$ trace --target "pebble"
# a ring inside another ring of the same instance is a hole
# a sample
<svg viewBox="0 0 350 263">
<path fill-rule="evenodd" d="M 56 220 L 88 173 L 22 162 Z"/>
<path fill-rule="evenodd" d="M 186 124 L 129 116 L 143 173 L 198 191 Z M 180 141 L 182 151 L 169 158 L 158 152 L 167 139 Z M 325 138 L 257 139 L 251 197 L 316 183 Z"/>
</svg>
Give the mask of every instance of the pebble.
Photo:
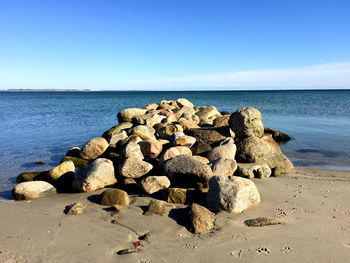
<svg viewBox="0 0 350 263">
<path fill-rule="evenodd" d="M 124 249 L 117 252 L 118 255 L 123 255 L 135 253 L 139 253 L 141 252 L 141 248 L 132 248 L 130 249 Z"/>
</svg>

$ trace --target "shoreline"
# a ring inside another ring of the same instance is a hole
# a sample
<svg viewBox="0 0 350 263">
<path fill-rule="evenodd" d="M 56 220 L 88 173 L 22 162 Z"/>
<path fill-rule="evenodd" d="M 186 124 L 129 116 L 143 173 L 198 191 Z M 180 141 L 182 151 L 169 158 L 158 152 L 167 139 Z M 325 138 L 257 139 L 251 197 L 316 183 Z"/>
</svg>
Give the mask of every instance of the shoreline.
<svg viewBox="0 0 350 263">
<path fill-rule="evenodd" d="M 349 222 L 350 210 L 348 203 L 350 196 L 350 172 L 342 171 L 296 167 L 296 174 L 253 180 L 261 195 L 262 200 L 261 204 L 250 208 L 238 215 L 233 215 L 223 212 L 217 213 L 214 230 L 200 235 L 192 235 L 179 221 L 180 212 L 185 206 L 175 204 L 166 210 L 165 216 L 153 215 L 148 217 L 141 214 L 150 201 L 151 197 L 136 197 L 130 206 L 124 208 L 119 214 L 112 216 L 112 212 L 96 202 L 96 197 L 103 189 L 91 193 L 59 194 L 51 197 L 28 201 L 0 202 L 0 215 L 2 219 L 0 225 L 0 261 L 8 262 L 85 262 L 189 262 L 194 260 L 198 262 L 226 262 L 238 260 L 242 262 L 294 262 L 298 260 L 302 262 L 345 262 L 350 260 L 350 220 Z M 116 255 L 117 251 L 128 247 L 138 236 L 150 232 L 150 239 L 145 241 L 141 253 L 126 255 Z M 281 221 L 280 225 L 251 228 L 244 225 L 245 220 L 262 216 L 273 217 Z M 77 201 L 87 203 L 88 207 L 82 215 L 64 215 L 65 207 Z M 118 218 L 118 224 L 111 224 L 112 218 Z"/>
</svg>

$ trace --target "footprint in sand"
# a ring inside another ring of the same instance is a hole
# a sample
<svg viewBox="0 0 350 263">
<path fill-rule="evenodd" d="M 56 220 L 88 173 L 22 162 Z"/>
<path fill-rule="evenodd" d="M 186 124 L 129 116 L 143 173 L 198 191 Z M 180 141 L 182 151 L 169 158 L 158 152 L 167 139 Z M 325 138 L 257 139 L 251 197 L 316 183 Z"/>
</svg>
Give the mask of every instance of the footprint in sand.
<svg viewBox="0 0 350 263">
<path fill-rule="evenodd" d="M 256 249 L 256 253 L 259 255 L 269 256 L 268 255 L 270 254 L 270 250 L 268 248 L 264 247 L 260 247 Z"/>
<path fill-rule="evenodd" d="M 283 247 L 279 250 L 283 253 L 290 253 L 292 251 L 290 247 L 288 246 L 284 246 L 286 247 Z"/>
<path fill-rule="evenodd" d="M 237 249 L 232 251 L 231 250 L 230 255 L 234 257 L 239 258 L 250 256 L 253 254 L 251 250 L 249 249 L 244 249 L 246 250 L 241 249 Z"/>
<path fill-rule="evenodd" d="M 349 241 L 347 242 L 343 242 L 343 244 L 345 247 L 350 249 L 350 242 Z"/>
</svg>

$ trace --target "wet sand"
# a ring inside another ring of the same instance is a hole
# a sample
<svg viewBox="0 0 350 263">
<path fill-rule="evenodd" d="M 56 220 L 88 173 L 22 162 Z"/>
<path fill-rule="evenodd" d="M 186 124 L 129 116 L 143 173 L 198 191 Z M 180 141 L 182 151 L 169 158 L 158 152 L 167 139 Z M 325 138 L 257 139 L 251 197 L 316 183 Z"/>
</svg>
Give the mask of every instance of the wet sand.
<svg viewBox="0 0 350 263">
<path fill-rule="evenodd" d="M 350 262 L 350 172 L 329 170 L 309 169 L 299 167 L 294 175 L 283 175 L 277 178 L 253 179 L 260 192 L 262 201 L 260 205 L 250 208 L 239 215 L 231 215 L 225 212 L 217 213 L 214 231 L 199 235 L 192 235 L 182 224 L 182 215 L 185 205 L 176 205 L 168 208 L 165 216 L 153 215 L 144 217 L 143 213 L 150 201 L 150 197 L 136 197 L 131 205 L 123 209 L 119 214 L 115 214 L 106 207 L 96 203 L 97 196 L 102 190 L 92 193 L 70 194 L 61 194 L 51 197 L 29 201 L 7 202 L 0 202 L 0 262 L 213 262 Z M 245 220 L 262 216 L 276 218 L 283 224 L 261 227 L 249 227 L 244 224 Z M 117 255 L 117 251 L 127 248 L 142 235 L 150 232 L 150 239 L 142 242 L 144 246 L 139 254 Z M 64 213 L 65 207 L 79 201 L 89 205 L 82 215 L 68 215 Z M 115 219 L 119 222 L 116 225 L 110 222 Z"/>
</svg>

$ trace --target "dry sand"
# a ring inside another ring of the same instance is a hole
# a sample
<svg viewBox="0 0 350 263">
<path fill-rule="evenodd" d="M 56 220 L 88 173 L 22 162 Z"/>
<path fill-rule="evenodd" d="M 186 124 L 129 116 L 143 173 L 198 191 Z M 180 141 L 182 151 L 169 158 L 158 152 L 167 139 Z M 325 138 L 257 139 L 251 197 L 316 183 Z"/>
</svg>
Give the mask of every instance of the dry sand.
<svg viewBox="0 0 350 263">
<path fill-rule="evenodd" d="M 217 214 L 214 231 L 197 236 L 190 233 L 181 224 L 181 211 L 184 206 L 178 205 L 168 209 L 164 216 L 155 215 L 147 216 L 141 215 L 151 199 L 144 197 L 136 197 L 132 205 L 123 209 L 117 216 L 104 207 L 94 202 L 96 195 L 101 192 L 74 194 L 62 194 L 48 198 L 26 201 L 0 203 L 0 262 L 212 262 L 350 262 L 350 172 L 297 168 L 296 174 L 261 180 L 254 180 L 262 197 L 262 203 L 245 211 L 239 215 L 233 215 L 223 212 Z M 117 256 L 116 251 L 130 247 L 131 242 L 137 240 L 138 236 L 150 232 L 150 239 L 145 241 L 141 253 Z M 244 220 L 262 216 L 278 218 L 284 224 L 253 228 L 244 225 Z M 65 215 L 64 207 L 78 201 L 89 205 L 82 215 Z M 119 224 L 111 224 L 112 219 L 119 219 Z"/>
</svg>

